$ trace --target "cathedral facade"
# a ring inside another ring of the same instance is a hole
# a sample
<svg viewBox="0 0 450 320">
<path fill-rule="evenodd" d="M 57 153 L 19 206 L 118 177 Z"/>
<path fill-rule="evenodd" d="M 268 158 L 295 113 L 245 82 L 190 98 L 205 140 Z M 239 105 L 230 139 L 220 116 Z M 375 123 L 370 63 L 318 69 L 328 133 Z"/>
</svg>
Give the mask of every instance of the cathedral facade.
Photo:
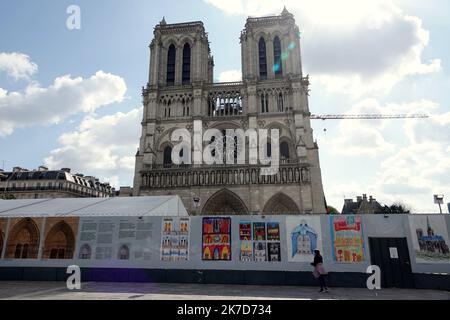
<svg viewBox="0 0 450 320">
<path fill-rule="evenodd" d="M 139 149 L 136 155 L 133 195 L 179 195 L 189 213 L 193 215 L 246 214 L 304 214 L 326 212 L 318 150 L 310 124 L 310 114 L 308 102 L 309 80 L 302 73 L 299 30 L 291 13 L 284 9 L 280 15 L 266 17 L 248 18 L 240 37 L 242 65 L 242 82 L 215 83 L 213 75 L 214 60 L 210 50 L 208 36 L 202 22 L 167 24 L 164 19 L 154 28 L 154 38 L 150 45 L 151 56 L 148 85 L 142 89 L 144 109 Z M 204 130 L 212 128 L 224 131 L 228 129 L 278 129 L 280 162 L 278 173 L 273 175 L 261 175 L 261 164 L 253 164 L 248 161 L 244 164 L 220 164 L 210 165 L 188 164 L 174 165 L 171 155 L 176 142 L 171 141 L 171 134 L 177 129 L 186 129 L 192 134 L 195 120 L 200 120 Z"/>
</svg>

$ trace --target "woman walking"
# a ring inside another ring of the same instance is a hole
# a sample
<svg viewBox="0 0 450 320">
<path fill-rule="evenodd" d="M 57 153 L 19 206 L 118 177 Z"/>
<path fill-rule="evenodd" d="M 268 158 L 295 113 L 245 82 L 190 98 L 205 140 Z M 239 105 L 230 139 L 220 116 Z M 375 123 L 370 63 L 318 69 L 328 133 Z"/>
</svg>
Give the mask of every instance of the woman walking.
<svg viewBox="0 0 450 320">
<path fill-rule="evenodd" d="M 323 258 L 320 254 L 320 251 L 316 249 L 315 251 L 314 249 L 314 261 L 310 264 L 315 267 L 314 268 L 313 274 L 315 278 L 318 278 L 320 286 L 320 290 L 319 293 L 328 292 L 328 290 L 325 279 L 327 274 L 323 266 Z"/>
</svg>

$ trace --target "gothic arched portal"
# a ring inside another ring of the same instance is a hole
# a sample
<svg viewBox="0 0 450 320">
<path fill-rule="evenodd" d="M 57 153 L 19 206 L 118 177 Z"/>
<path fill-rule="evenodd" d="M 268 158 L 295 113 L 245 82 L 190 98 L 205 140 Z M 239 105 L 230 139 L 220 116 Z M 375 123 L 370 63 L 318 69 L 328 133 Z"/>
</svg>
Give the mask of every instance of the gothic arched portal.
<svg viewBox="0 0 450 320">
<path fill-rule="evenodd" d="M 45 242 L 43 255 L 44 259 L 72 259 L 75 245 L 75 239 L 74 234 L 70 226 L 64 221 L 61 221 L 52 227 L 47 236 Z"/>
<path fill-rule="evenodd" d="M 267 202 L 263 210 L 263 214 L 269 215 L 274 214 L 278 215 L 279 214 L 299 214 L 300 211 L 296 203 L 288 196 L 280 192 L 271 197 Z"/>
<path fill-rule="evenodd" d="M 248 210 L 246 206 L 239 196 L 227 189 L 222 189 L 211 196 L 205 204 L 202 211 L 202 215 L 248 215 Z"/>
<path fill-rule="evenodd" d="M 7 251 L 5 255 L 6 258 L 25 259 L 36 259 L 38 256 L 39 245 L 39 241 L 40 235 L 38 226 L 34 222 L 31 218 L 24 218 L 15 224 L 9 234 L 7 244 Z"/>
</svg>

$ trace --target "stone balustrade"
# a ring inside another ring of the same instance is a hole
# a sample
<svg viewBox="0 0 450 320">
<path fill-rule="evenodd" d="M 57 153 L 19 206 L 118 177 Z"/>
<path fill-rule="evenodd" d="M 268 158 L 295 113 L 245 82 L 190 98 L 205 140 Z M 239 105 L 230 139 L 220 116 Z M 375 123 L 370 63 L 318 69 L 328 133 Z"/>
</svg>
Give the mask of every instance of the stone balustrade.
<svg viewBox="0 0 450 320">
<path fill-rule="evenodd" d="M 278 173 L 271 175 L 261 175 L 261 171 L 264 166 L 258 165 L 227 165 L 205 166 L 197 167 L 194 165 L 145 165 L 142 173 L 142 184 L 141 189 L 176 188 L 182 188 L 194 186 L 248 185 L 255 184 L 310 184 L 310 170 L 308 164 L 300 162 L 291 162 L 287 161 L 280 164 Z"/>
</svg>

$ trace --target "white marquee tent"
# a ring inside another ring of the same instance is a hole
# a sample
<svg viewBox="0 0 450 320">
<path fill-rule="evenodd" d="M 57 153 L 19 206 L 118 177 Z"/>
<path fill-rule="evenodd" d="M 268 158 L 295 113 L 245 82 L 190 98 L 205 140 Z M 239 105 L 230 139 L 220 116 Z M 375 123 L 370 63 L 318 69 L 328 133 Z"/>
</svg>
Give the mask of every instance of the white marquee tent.
<svg viewBox="0 0 450 320">
<path fill-rule="evenodd" d="M 147 196 L 145 197 L 124 197 L 102 198 L 66 198 L 44 199 L 8 200 L 0 200 L 0 217 L 68 217 L 73 216 L 77 217 L 90 216 L 189 216 L 179 196 Z"/>
</svg>

